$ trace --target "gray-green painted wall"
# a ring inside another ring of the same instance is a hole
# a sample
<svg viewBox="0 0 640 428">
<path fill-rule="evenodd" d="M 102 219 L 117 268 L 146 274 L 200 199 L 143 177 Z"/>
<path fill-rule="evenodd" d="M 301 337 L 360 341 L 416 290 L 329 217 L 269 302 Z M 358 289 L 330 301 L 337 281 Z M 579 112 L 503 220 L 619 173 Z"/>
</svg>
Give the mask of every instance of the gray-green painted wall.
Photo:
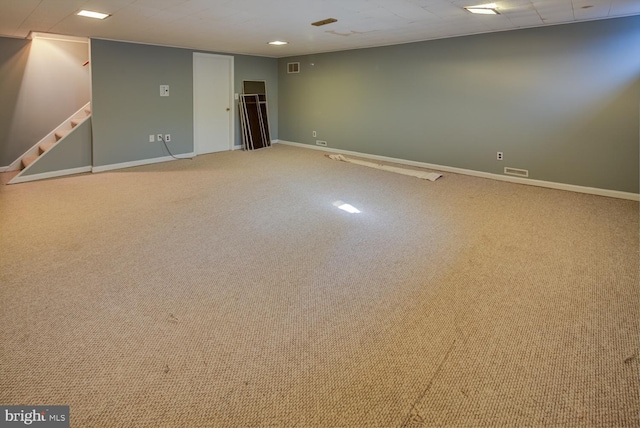
<svg viewBox="0 0 640 428">
<path fill-rule="evenodd" d="M 90 100 L 89 68 L 82 66 L 89 56 L 88 43 L 43 39 L 25 40 L 0 37 L 0 167 L 7 167 Z"/>
<path fill-rule="evenodd" d="M 316 139 L 327 140 L 329 147 L 377 155 L 500 174 L 505 166 L 528 169 L 532 179 L 638 193 L 639 184 L 640 16 L 446 39 L 385 47 L 285 58 L 279 60 L 279 138 L 312 145 Z M 302 63 L 300 74 L 287 74 L 286 63 L 295 61 Z M 497 151 L 504 152 L 504 161 L 496 161 Z M 312 130 L 318 131 L 317 139 L 312 137 Z"/>
<path fill-rule="evenodd" d="M 174 154 L 193 153 L 193 50 L 186 49 L 93 39 L 91 44 L 93 100 L 93 166 L 101 166 L 146 160 L 169 156 L 161 143 L 148 143 L 148 135 L 158 133 L 171 134 L 172 140 L 168 145 Z M 271 121 L 273 139 L 277 138 L 278 108 L 278 65 L 276 59 L 238 55 L 229 55 L 234 57 L 234 78 L 235 92 L 241 92 L 243 79 L 267 80 Z M 235 144 L 241 145 L 241 136 L 236 102 L 234 112 L 236 125 Z M 170 86 L 170 97 L 159 97 L 159 87 L 162 83 Z"/>
<path fill-rule="evenodd" d="M 145 160 L 169 156 L 161 142 L 149 143 L 149 134 L 171 134 L 172 140 L 168 145 L 175 155 L 193 152 L 193 96 L 191 58 L 191 54 L 188 50 L 101 40 L 91 40 L 92 69 L 93 158 L 93 167 Z M 170 97 L 160 97 L 159 87 L 162 83 L 170 85 Z"/>
</svg>

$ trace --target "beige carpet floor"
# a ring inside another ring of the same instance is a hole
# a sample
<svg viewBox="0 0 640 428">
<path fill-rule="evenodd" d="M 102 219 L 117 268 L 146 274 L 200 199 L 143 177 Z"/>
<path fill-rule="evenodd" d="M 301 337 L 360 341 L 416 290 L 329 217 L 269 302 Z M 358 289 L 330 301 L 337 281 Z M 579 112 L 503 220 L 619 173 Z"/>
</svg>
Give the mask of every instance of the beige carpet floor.
<svg viewBox="0 0 640 428">
<path fill-rule="evenodd" d="M 519 185 L 447 173 L 436 183 L 327 159 L 322 152 L 278 145 L 257 152 L 229 152 L 150 166 L 0 187 L 0 404 L 70 404 L 72 427 L 409 427 L 432 426 L 639 427 L 639 214 L 637 202 Z M 351 215 L 333 206 L 338 199 L 361 210 Z"/>
</svg>

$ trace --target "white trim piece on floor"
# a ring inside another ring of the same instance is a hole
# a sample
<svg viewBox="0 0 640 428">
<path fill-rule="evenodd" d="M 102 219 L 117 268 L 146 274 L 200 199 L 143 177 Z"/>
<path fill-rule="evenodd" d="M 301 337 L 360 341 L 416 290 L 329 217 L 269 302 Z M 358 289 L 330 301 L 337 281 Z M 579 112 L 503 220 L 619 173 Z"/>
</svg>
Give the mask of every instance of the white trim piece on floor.
<svg viewBox="0 0 640 428">
<path fill-rule="evenodd" d="M 10 172 L 11 171 L 10 166 L 3 166 L 5 167 L 0 167 L 0 173 L 6 172 Z"/>
<path fill-rule="evenodd" d="M 189 159 L 195 157 L 195 152 L 185 153 L 177 154 L 176 156 L 178 159 L 168 156 L 161 157 L 128 162 L 98 166 L 92 167 L 91 172 L 96 173 L 127 168 L 152 164 L 170 161 L 179 160 Z"/>
<path fill-rule="evenodd" d="M 238 150 L 242 150 L 243 148 L 243 146 L 241 145 L 234 145 L 232 150 L 234 151 Z"/>
<path fill-rule="evenodd" d="M 55 171 L 44 173 L 15 177 L 10 181 L 10 184 L 15 184 L 25 182 L 40 180 L 58 177 L 78 174 L 82 173 L 91 172 L 92 168 L 91 166 L 85 166 L 71 169 Z"/>
<path fill-rule="evenodd" d="M 277 140 L 277 143 L 303 148 L 347 155 L 401 164 L 440 171 L 466 175 L 514 183 L 534 186 L 596 195 L 636 201 L 640 201 L 640 194 L 604 189 L 538 180 L 526 178 L 505 176 L 497 174 L 452 167 L 394 158 L 325 147 L 299 143 L 282 140 Z"/>
</svg>

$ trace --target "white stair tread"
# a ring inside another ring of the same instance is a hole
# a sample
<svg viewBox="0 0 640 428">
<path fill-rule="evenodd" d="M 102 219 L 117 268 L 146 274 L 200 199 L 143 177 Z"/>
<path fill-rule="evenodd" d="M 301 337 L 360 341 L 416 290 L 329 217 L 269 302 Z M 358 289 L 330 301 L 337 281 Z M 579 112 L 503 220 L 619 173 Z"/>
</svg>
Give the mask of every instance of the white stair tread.
<svg viewBox="0 0 640 428">
<path fill-rule="evenodd" d="M 55 136 L 56 140 L 59 140 L 63 138 L 72 131 L 69 129 L 67 130 L 62 130 L 55 132 Z"/>
<path fill-rule="evenodd" d="M 40 144 L 39 149 L 40 147 L 41 152 L 43 152 L 43 153 L 50 149 L 55 143 L 56 142 L 50 141 L 52 142 L 48 142 Z"/>
</svg>

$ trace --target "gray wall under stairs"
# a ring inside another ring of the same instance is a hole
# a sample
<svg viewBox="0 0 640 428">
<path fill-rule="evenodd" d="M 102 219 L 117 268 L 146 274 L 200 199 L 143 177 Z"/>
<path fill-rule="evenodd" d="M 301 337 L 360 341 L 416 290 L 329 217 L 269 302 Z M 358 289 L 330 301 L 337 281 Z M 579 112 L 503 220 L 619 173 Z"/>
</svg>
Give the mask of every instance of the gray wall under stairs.
<svg viewBox="0 0 640 428">
<path fill-rule="evenodd" d="M 50 149 L 43 155 L 27 170 L 22 173 L 23 176 L 27 176 L 74 169 L 84 167 L 91 166 L 92 158 L 92 133 L 91 118 L 89 118 L 75 127 L 72 132 Z"/>
</svg>

